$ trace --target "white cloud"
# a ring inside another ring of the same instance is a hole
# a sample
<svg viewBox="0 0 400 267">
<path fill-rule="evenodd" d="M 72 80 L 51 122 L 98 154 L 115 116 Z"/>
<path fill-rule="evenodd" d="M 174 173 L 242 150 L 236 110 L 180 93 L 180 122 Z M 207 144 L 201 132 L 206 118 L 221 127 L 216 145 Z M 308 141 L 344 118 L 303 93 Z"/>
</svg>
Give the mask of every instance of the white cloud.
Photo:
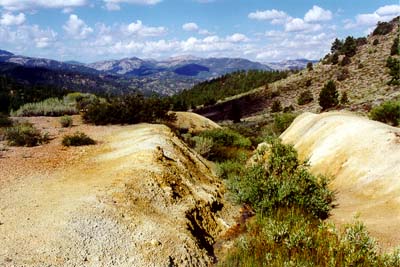
<svg viewBox="0 0 400 267">
<path fill-rule="evenodd" d="M 256 12 L 253 12 L 248 15 L 248 18 L 258 20 L 269 20 L 273 21 L 282 20 L 286 19 L 288 16 L 284 11 L 281 11 L 274 9 L 270 10 L 266 10 L 262 11 L 257 10 Z"/>
<path fill-rule="evenodd" d="M 120 4 L 123 3 L 129 4 L 144 5 L 155 5 L 163 1 L 161 0 L 103 0 L 105 4 L 106 9 L 107 9 L 111 11 L 120 9 Z"/>
<path fill-rule="evenodd" d="M 164 27 L 151 27 L 144 25 L 143 24 L 141 20 L 137 20 L 137 21 L 127 25 L 126 29 L 129 34 L 132 34 L 145 37 L 151 37 L 164 35 L 167 31 L 168 30 Z"/>
<path fill-rule="evenodd" d="M 323 28 L 318 24 L 312 24 L 308 23 L 303 20 L 299 18 L 295 18 L 290 20 L 285 24 L 285 31 L 290 32 L 294 32 L 307 31 L 305 32 L 317 31 Z"/>
<path fill-rule="evenodd" d="M 345 29 L 349 29 L 359 27 L 364 27 L 371 28 L 371 26 L 375 26 L 376 25 L 378 21 L 388 21 L 395 17 L 400 15 L 400 5 L 387 5 L 379 8 L 375 11 L 373 13 L 359 14 L 356 17 L 354 21 L 352 20 L 345 20 Z"/>
<path fill-rule="evenodd" d="M 377 9 L 375 13 L 379 15 L 380 16 L 394 16 L 392 17 L 399 16 L 400 14 L 400 5 L 387 5 L 382 7 L 381 7 Z"/>
<path fill-rule="evenodd" d="M 0 26 L 0 45 L 4 47 L 9 46 L 19 49 L 31 49 L 32 45 L 38 48 L 46 48 L 50 46 L 56 42 L 57 37 L 57 33 L 52 30 L 48 29 L 42 29 L 37 25 L 21 25 L 14 28 L 4 27 Z"/>
<path fill-rule="evenodd" d="M 86 25 L 87 24 L 76 15 L 75 14 L 71 14 L 68 21 L 64 24 L 63 28 L 69 36 L 73 37 L 75 39 L 83 39 L 87 38 L 88 35 L 93 32 L 92 28 Z"/>
<path fill-rule="evenodd" d="M 196 32 L 201 35 L 211 35 L 214 33 L 212 33 L 206 29 L 204 29 L 200 28 L 197 24 L 193 22 L 189 22 L 182 25 L 182 29 L 189 32 Z"/>
<path fill-rule="evenodd" d="M 77 7 L 86 5 L 88 1 L 86 0 L 50 0 L 52 1 L 44 0 L 0 0 L 0 6 L 7 10 L 22 10 L 40 8 L 60 8 Z"/>
<path fill-rule="evenodd" d="M 186 23 L 182 25 L 182 29 L 186 31 L 198 31 L 199 29 L 198 25 L 195 23 L 193 22 L 189 22 L 191 23 Z"/>
<path fill-rule="evenodd" d="M 332 12 L 328 10 L 324 10 L 324 9 L 318 6 L 314 5 L 312 9 L 311 9 L 305 14 L 304 19 L 305 22 L 314 22 L 327 21 L 332 19 Z"/>
<path fill-rule="evenodd" d="M 249 37 L 248 39 L 247 36 L 243 34 L 239 33 L 236 33 L 232 35 L 227 37 L 226 39 L 229 43 L 230 42 L 236 43 L 249 41 Z"/>
<path fill-rule="evenodd" d="M 277 58 L 281 53 L 281 52 L 276 49 L 272 50 L 270 50 L 263 52 L 257 53 L 256 58 L 258 60 L 264 61 L 268 60 L 269 61 Z"/>
<path fill-rule="evenodd" d="M 19 25 L 20 25 L 24 23 L 26 19 L 24 14 L 22 13 L 17 14 L 19 15 L 14 15 L 10 13 L 6 13 L 2 15 L 0 21 L 0 25 L 8 26 Z"/>
<path fill-rule="evenodd" d="M 209 35 L 214 34 L 206 29 L 199 29 L 198 33 L 202 35 Z"/>
</svg>

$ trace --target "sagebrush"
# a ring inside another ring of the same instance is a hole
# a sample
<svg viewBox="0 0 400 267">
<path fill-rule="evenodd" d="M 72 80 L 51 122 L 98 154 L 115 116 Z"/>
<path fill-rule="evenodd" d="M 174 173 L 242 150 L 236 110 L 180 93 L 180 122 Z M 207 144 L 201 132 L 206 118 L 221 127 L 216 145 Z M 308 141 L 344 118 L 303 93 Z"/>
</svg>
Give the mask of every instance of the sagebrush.
<svg viewBox="0 0 400 267">
<path fill-rule="evenodd" d="M 49 141 L 48 133 L 43 134 L 29 122 L 17 122 L 11 128 L 6 128 L 5 133 L 5 138 L 8 144 L 12 146 L 26 146 L 30 147 L 40 145 L 45 143 Z"/>
</svg>

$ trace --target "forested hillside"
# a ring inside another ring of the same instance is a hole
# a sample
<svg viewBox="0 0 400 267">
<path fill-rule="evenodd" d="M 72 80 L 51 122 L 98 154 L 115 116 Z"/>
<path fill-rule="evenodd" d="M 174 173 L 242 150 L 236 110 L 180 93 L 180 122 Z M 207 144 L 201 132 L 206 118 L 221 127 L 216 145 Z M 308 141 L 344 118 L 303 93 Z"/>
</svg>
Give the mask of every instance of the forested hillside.
<svg viewBox="0 0 400 267">
<path fill-rule="evenodd" d="M 250 70 L 248 71 L 239 71 L 224 75 L 214 79 L 200 83 L 191 88 L 192 89 L 185 90 L 171 97 L 172 102 L 175 110 L 186 110 L 189 108 L 194 108 L 200 105 L 210 105 L 214 104 L 219 100 L 249 91 L 249 90 L 263 86 L 268 86 L 268 84 L 287 77 L 289 72 L 290 71 L 272 71 Z"/>
</svg>

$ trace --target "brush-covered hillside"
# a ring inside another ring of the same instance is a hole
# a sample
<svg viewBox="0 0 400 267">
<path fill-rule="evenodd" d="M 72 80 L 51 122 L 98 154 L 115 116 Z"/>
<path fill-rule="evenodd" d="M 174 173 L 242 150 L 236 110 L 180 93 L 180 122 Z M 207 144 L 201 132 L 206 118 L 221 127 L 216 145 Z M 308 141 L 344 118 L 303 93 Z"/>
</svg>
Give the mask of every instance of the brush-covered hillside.
<svg viewBox="0 0 400 267">
<path fill-rule="evenodd" d="M 363 113 L 368 112 L 372 107 L 385 101 L 400 98 L 400 86 L 398 81 L 399 69 L 399 49 L 398 45 L 399 33 L 399 16 L 388 23 L 378 23 L 377 27 L 369 36 L 360 38 L 347 37 L 343 40 L 336 40 L 332 45 L 332 52 L 328 54 L 319 62 L 313 65 L 309 64 L 307 68 L 299 72 L 290 74 L 286 79 L 279 80 L 246 93 L 229 99 L 219 101 L 216 105 L 200 108 L 195 111 L 214 120 L 228 120 L 233 108 L 239 108 L 242 117 L 250 117 L 255 115 L 269 113 L 274 103 L 280 103 L 282 108 L 288 107 L 297 111 L 308 111 L 317 112 L 321 110 L 318 99 L 321 90 L 330 79 L 334 82 L 339 93 L 339 101 L 345 92 L 348 101 L 344 101 L 335 109 L 346 109 Z M 391 64 L 392 68 L 388 67 L 388 57 L 394 59 Z M 305 101 L 299 101 L 301 94 L 305 95 Z"/>
</svg>

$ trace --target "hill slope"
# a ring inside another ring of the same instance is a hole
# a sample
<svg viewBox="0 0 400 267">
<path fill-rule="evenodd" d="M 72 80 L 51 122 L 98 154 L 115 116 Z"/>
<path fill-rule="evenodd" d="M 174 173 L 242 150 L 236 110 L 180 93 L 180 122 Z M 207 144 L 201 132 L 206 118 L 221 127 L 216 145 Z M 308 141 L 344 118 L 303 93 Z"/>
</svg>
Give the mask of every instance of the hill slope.
<svg viewBox="0 0 400 267">
<path fill-rule="evenodd" d="M 292 105 L 298 111 L 306 111 L 319 112 L 320 108 L 318 102 L 319 93 L 327 81 L 331 80 L 335 81 L 338 90 L 340 94 L 347 93 L 349 100 L 349 104 L 337 108 L 350 110 L 363 113 L 368 112 L 372 106 L 376 105 L 386 100 L 396 99 L 400 97 L 400 87 L 397 85 L 388 86 L 387 82 L 392 78 L 389 74 L 389 68 L 386 67 L 386 62 L 391 52 L 391 48 L 396 38 L 399 38 L 399 17 L 390 22 L 394 26 L 390 33 L 383 35 L 371 35 L 366 38 L 366 43 L 358 45 L 356 54 L 351 59 L 351 63 L 342 67 L 340 63 L 343 57 L 339 56 L 339 64 L 326 63 L 320 62 L 314 65 L 312 70 L 305 69 L 297 73 L 289 75 L 289 77 L 269 84 L 268 88 L 262 87 L 228 101 L 224 101 L 213 108 L 201 109 L 195 111 L 214 120 L 221 120 L 226 119 L 233 102 L 237 102 L 245 117 L 268 113 L 274 101 L 280 101 L 283 107 Z M 308 104 L 304 105 L 298 105 L 297 101 L 301 93 L 307 90 L 311 92 L 314 100 Z M 252 109 L 247 113 L 248 107 Z M 224 112 L 217 112 L 222 109 Z"/>
</svg>

